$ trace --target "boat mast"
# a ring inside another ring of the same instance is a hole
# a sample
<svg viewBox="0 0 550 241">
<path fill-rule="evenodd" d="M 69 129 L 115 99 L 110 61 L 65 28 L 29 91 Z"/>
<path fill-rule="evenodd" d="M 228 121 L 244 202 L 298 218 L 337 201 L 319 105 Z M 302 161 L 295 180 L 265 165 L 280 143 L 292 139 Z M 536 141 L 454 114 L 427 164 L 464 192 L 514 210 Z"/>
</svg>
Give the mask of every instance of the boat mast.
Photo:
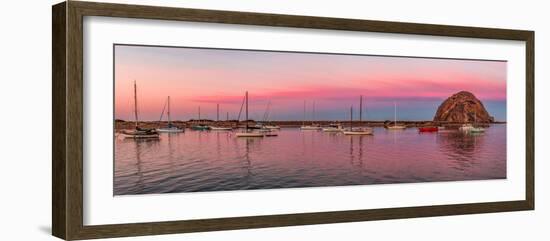
<svg viewBox="0 0 550 241">
<path fill-rule="evenodd" d="M 360 95 L 360 102 L 359 117 L 360 115 L 359 119 L 359 123 L 361 126 L 362 118 L 362 95 Z"/>
<path fill-rule="evenodd" d="M 199 105 L 198 110 L 198 122 L 201 123 L 201 109 Z"/>
<path fill-rule="evenodd" d="M 226 121 L 230 120 L 229 119 L 229 112 L 226 112 Z"/>
<path fill-rule="evenodd" d="M 396 117 L 397 119 L 396 114 L 396 103 L 394 100 L 394 126 L 397 126 L 397 124 Z"/>
<path fill-rule="evenodd" d="M 306 114 L 306 102 L 304 99 L 303 112 L 303 117 L 302 126 L 305 126 Z"/>
<path fill-rule="evenodd" d="M 135 123 L 135 128 L 138 129 L 138 125 L 139 119 L 138 120 L 137 98 L 137 85 L 135 79 L 134 82 L 134 107 Z"/>
<path fill-rule="evenodd" d="M 168 124 L 169 128 L 171 126 L 171 122 L 170 109 L 170 96 L 168 96 L 167 105 L 168 105 L 168 109 L 167 113 L 168 117 Z"/>
<path fill-rule="evenodd" d="M 245 94 L 246 107 L 245 108 L 246 113 L 245 115 L 246 127 L 245 132 L 248 132 L 249 125 L 248 122 L 248 91 L 246 91 Z"/>
<path fill-rule="evenodd" d="M 217 104 L 217 117 L 216 121 L 219 122 L 219 104 Z"/>
<path fill-rule="evenodd" d="M 312 111 L 312 126 L 313 126 L 315 119 L 315 101 L 313 102 Z"/>
<path fill-rule="evenodd" d="M 354 130 L 353 129 L 352 126 L 353 128 L 353 104 L 350 108 L 350 131 Z"/>
</svg>

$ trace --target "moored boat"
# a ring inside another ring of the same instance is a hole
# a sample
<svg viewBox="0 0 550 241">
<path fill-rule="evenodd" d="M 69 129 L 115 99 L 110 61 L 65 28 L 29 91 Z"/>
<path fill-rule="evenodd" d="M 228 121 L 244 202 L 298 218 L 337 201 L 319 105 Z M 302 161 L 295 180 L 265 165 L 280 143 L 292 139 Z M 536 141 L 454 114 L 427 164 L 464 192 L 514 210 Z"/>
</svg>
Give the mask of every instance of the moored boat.
<svg viewBox="0 0 550 241">
<path fill-rule="evenodd" d="M 193 125 L 191 128 L 193 130 L 199 131 L 203 131 L 210 130 L 210 126 L 207 125 L 202 123 L 201 118 L 201 109 L 199 105 L 198 110 L 198 124 Z"/>
<path fill-rule="evenodd" d="M 210 130 L 211 128 L 212 127 L 202 124 L 197 124 L 199 125 L 195 125 L 191 127 L 192 130 L 196 130 L 201 131 Z"/>
<path fill-rule="evenodd" d="M 459 130 L 464 132 L 468 132 L 472 130 L 474 128 L 473 125 L 469 124 L 463 124 L 460 128 L 459 126 Z"/>
<path fill-rule="evenodd" d="M 485 129 L 481 127 L 473 127 L 471 130 L 470 128 L 470 132 L 473 133 L 481 133 L 485 132 Z"/>
<path fill-rule="evenodd" d="M 214 126 L 210 126 L 210 130 L 219 131 L 227 131 L 232 130 L 234 129 L 230 127 Z"/>
<path fill-rule="evenodd" d="M 322 128 L 321 126 L 313 125 L 308 125 L 304 126 L 301 126 L 300 129 L 303 130 L 321 130 Z"/>
<path fill-rule="evenodd" d="M 353 107 L 351 107 L 350 110 L 350 126 L 349 130 L 342 132 L 346 135 L 373 135 L 373 130 L 372 128 L 364 127 L 353 128 Z M 359 108 L 360 112 L 359 117 L 359 123 L 362 123 L 362 94 L 360 97 L 360 103 Z"/>
<path fill-rule="evenodd" d="M 420 127 L 418 128 L 419 132 L 435 132 L 439 131 L 439 128 L 438 127 L 428 126 L 426 127 Z"/>
<path fill-rule="evenodd" d="M 135 125 L 135 129 L 131 130 L 124 130 L 121 132 L 121 136 L 126 139 L 159 139 L 159 135 L 156 130 L 152 129 L 148 129 L 139 127 L 138 105 L 137 102 L 137 85 L 135 81 L 134 82 L 134 109 Z"/>
<path fill-rule="evenodd" d="M 236 137 L 264 137 L 264 134 L 263 133 L 255 132 L 240 132 L 235 134 Z"/>
<path fill-rule="evenodd" d="M 474 124 L 464 124 L 458 129 L 464 132 L 473 133 L 481 133 L 485 132 L 485 129 L 482 127 L 476 127 L 477 119 L 476 113 L 474 113 Z"/>
<path fill-rule="evenodd" d="M 321 130 L 322 128 L 321 126 L 313 123 L 315 118 L 315 102 L 313 102 L 312 113 L 312 120 L 310 125 L 306 125 L 305 123 L 306 117 L 306 101 L 304 101 L 304 118 L 302 122 L 302 126 L 299 128 L 302 130 Z"/>
<path fill-rule="evenodd" d="M 474 127 L 469 131 L 472 133 L 481 133 L 485 132 L 485 129 L 482 127 L 476 126 L 477 120 L 477 114 L 478 113 L 474 112 Z"/>
<path fill-rule="evenodd" d="M 170 124 L 167 127 L 161 128 L 156 129 L 157 132 L 162 133 L 180 133 L 184 132 L 184 129 L 182 128 L 177 127 Z"/>
<path fill-rule="evenodd" d="M 266 110 L 264 113 L 263 121 L 260 123 L 257 124 L 261 125 L 261 129 L 273 130 L 277 130 L 281 129 L 281 127 L 277 125 L 272 124 L 268 124 L 270 123 L 269 119 L 271 112 L 271 101 L 269 101 L 267 105 Z"/>
<path fill-rule="evenodd" d="M 170 96 L 168 96 L 167 99 L 167 111 L 168 123 L 167 127 L 157 128 L 156 131 L 160 133 L 179 133 L 184 132 L 184 129 L 173 125 L 171 121 L 170 110 Z M 164 113 L 164 108 L 160 119 L 161 121 L 162 119 L 162 117 Z"/>
<path fill-rule="evenodd" d="M 159 134 L 153 129 L 149 129 L 137 128 L 139 129 L 129 130 L 124 130 L 120 133 L 123 138 L 128 139 L 159 139 Z"/>
<path fill-rule="evenodd" d="M 240 132 L 235 134 L 236 137 L 264 137 L 264 133 L 256 132 L 249 132 L 250 127 L 249 129 L 248 109 L 248 91 L 246 91 L 245 96 L 246 109 L 245 111 L 246 115 L 245 119 L 246 121 L 246 125 L 244 131 L 245 132 Z"/>
<path fill-rule="evenodd" d="M 216 124 L 209 126 L 209 129 L 215 131 L 229 131 L 234 129 L 232 127 L 224 126 L 223 126 L 217 123 L 220 123 L 219 112 L 220 107 L 219 104 L 217 104 L 216 109 Z M 226 122 L 229 119 L 228 116 L 230 114 L 227 114 Z"/>
<path fill-rule="evenodd" d="M 276 132 L 268 132 L 264 133 L 264 136 L 267 137 L 273 137 L 278 136 L 278 133 Z"/>
<path fill-rule="evenodd" d="M 358 129 L 354 129 L 351 131 L 344 131 L 343 133 L 346 135 L 373 135 L 373 131 L 372 128 L 356 128 Z"/>
<path fill-rule="evenodd" d="M 337 123 L 333 123 L 328 126 L 329 127 L 322 128 L 322 131 L 325 132 L 343 132 L 345 130 L 341 124 Z"/>
<path fill-rule="evenodd" d="M 393 130 L 403 130 L 407 128 L 405 125 L 398 125 L 397 122 L 397 109 L 395 101 L 394 104 L 394 124 L 392 125 L 385 126 L 386 129 Z"/>
</svg>

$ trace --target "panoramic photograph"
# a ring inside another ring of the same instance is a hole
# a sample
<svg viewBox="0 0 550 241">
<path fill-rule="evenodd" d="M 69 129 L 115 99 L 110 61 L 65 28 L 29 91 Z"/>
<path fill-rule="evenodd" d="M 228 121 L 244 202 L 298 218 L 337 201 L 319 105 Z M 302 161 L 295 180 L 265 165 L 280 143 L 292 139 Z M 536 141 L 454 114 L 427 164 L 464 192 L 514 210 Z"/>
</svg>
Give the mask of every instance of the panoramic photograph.
<svg viewBox="0 0 550 241">
<path fill-rule="evenodd" d="M 506 179 L 506 91 L 507 61 L 497 60 L 463 59 L 321 53 L 115 44 L 114 49 L 114 195 L 123 195 L 323 187 Z"/>
</svg>

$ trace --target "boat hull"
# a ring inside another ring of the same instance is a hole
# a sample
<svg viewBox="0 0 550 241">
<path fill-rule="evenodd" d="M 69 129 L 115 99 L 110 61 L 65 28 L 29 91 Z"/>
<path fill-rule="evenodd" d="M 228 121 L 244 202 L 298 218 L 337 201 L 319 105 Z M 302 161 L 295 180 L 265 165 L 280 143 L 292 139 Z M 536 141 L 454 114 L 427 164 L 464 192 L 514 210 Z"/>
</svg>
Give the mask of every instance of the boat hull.
<svg viewBox="0 0 550 241">
<path fill-rule="evenodd" d="M 238 137 L 264 137 L 264 134 L 260 133 L 236 133 L 235 136 Z"/>
<path fill-rule="evenodd" d="M 125 139 L 159 139 L 159 135 L 158 134 L 152 135 L 135 135 L 121 134 L 121 136 Z"/>
<path fill-rule="evenodd" d="M 373 132 L 371 131 L 343 131 L 344 135 L 373 135 Z"/>
<path fill-rule="evenodd" d="M 322 131 L 325 132 L 340 132 L 344 131 L 343 129 L 339 128 L 323 128 Z"/>
<path fill-rule="evenodd" d="M 180 133 L 184 132 L 184 129 L 178 128 L 160 128 L 155 130 L 159 133 Z"/>
<path fill-rule="evenodd" d="M 281 127 L 279 126 L 264 126 L 265 129 L 281 129 Z"/>
<path fill-rule="evenodd" d="M 210 127 L 206 126 L 195 126 L 191 127 L 192 130 L 196 130 L 201 131 L 210 130 Z"/>
<path fill-rule="evenodd" d="M 469 130 L 471 131 L 468 132 L 475 133 L 481 133 L 485 132 L 485 129 L 483 128 L 477 128 L 475 127 Z"/>
<path fill-rule="evenodd" d="M 468 124 L 469 125 L 464 125 L 459 128 L 459 130 L 465 132 L 469 132 L 474 128 L 473 126 Z"/>
<path fill-rule="evenodd" d="M 387 126 L 386 128 L 390 130 L 402 130 L 406 129 L 406 126 Z"/>
<path fill-rule="evenodd" d="M 228 127 L 210 127 L 211 130 L 216 131 L 229 131 L 233 129 L 229 127 Z"/>
<path fill-rule="evenodd" d="M 321 127 L 313 126 L 303 126 L 299 128 L 302 130 L 319 130 L 323 129 Z"/>
<path fill-rule="evenodd" d="M 145 130 L 147 131 L 141 130 L 125 130 L 120 133 L 120 136 L 124 138 L 125 139 L 159 139 L 159 135 L 156 131 L 152 130 Z"/>
<path fill-rule="evenodd" d="M 346 135 L 373 135 L 373 129 L 369 128 L 353 128 L 355 129 L 345 131 L 343 132 L 345 136 Z"/>
<path fill-rule="evenodd" d="M 437 132 L 439 130 L 438 127 L 422 127 L 418 128 L 419 132 Z"/>
</svg>

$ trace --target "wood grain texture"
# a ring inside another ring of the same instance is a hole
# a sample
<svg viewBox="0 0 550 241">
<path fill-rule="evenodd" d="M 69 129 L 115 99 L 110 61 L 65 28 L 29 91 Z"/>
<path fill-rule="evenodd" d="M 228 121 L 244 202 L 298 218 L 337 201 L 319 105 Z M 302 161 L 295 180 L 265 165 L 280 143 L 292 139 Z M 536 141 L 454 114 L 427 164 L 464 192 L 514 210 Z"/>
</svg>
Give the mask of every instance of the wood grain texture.
<svg viewBox="0 0 550 241">
<path fill-rule="evenodd" d="M 526 201 L 529 205 L 531 210 L 535 208 L 535 163 L 534 159 L 535 151 L 535 82 L 534 78 L 535 68 L 535 32 L 530 32 L 525 40 L 526 42 L 526 161 Z"/>
<path fill-rule="evenodd" d="M 66 148 L 67 187 L 67 211 L 69 215 L 67 217 L 67 239 L 77 239 L 83 227 L 83 16 L 77 4 L 69 1 L 67 8 L 67 88 L 66 97 L 67 95 L 66 111 L 67 119 Z"/>
<path fill-rule="evenodd" d="M 530 31 L 487 28 L 408 23 L 285 15 L 175 8 L 70 1 L 53 6 L 53 56 L 52 76 L 53 94 L 52 102 L 54 106 L 53 114 L 52 189 L 52 211 L 53 235 L 68 240 L 191 232 L 301 225 L 422 217 L 527 210 L 534 210 L 534 32 Z M 408 34 L 526 41 L 526 85 L 527 89 L 526 134 L 526 195 L 524 200 L 514 200 L 498 202 L 361 210 L 260 216 L 127 224 L 87 226 L 83 224 L 83 21 L 84 16 L 101 16 L 202 22 L 287 27 Z"/>
<path fill-rule="evenodd" d="M 65 148 L 66 120 L 65 115 L 66 97 L 65 99 L 66 87 L 66 74 L 65 70 L 66 62 L 66 23 L 65 19 L 66 3 L 60 3 L 52 7 L 52 134 L 52 230 L 52 234 L 57 237 L 66 238 L 66 188 L 66 183 Z"/>
</svg>

